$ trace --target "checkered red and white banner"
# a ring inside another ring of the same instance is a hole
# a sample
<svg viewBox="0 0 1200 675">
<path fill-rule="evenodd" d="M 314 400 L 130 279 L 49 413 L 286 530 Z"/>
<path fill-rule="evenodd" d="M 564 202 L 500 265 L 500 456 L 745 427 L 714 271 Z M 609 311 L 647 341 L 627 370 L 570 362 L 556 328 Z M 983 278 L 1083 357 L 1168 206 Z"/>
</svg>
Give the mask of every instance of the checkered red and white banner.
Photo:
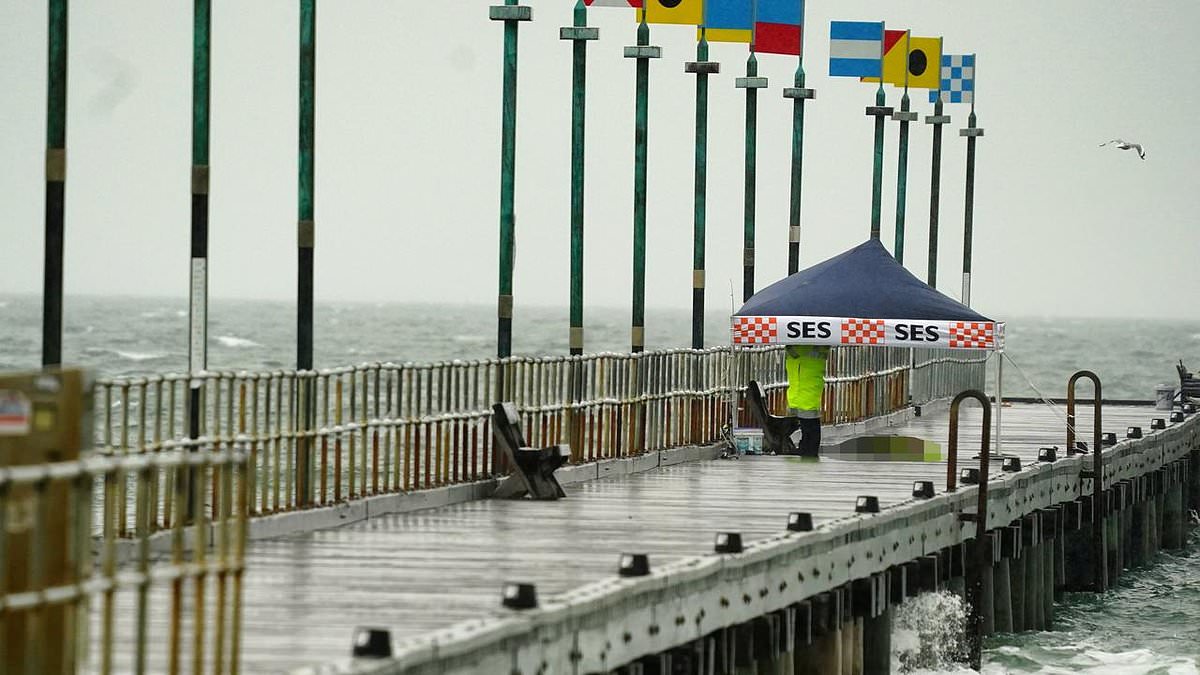
<svg viewBox="0 0 1200 675">
<path fill-rule="evenodd" d="M 1003 323 L 890 319 L 795 316 L 734 316 L 732 325 L 733 345 L 793 344 L 842 345 L 872 345 L 902 347 L 920 347 L 958 349 L 976 349 L 999 351 L 1003 349 Z"/>
</svg>

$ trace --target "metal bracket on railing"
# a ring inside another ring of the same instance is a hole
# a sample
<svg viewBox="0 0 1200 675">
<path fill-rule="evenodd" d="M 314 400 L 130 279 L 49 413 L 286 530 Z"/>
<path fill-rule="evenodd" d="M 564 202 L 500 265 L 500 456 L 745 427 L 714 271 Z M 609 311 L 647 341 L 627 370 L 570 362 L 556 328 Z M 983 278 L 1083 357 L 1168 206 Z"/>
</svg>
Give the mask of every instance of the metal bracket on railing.
<svg viewBox="0 0 1200 675">
<path fill-rule="evenodd" d="M 968 632 L 971 666 L 978 670 L 981 664 L 981 649 L 983 626 L 983 583 L 982 570 L 992 564 L 992 546 L 987 534 L 987 501 L 990 445 L 991 403 L 985 394 L 978 390 L 968 390 L 958 394 L 951 403 L 948 454 L 947 492 L 956 490 L 959 410 L 962 401 L 971 397 L 979 402 L 983 409 L 982 434 L 978 480 L 977 510 L 975 514 L 965 514 L 964 520 L 976 522 L 974 554 L 974 564 L 967 568 L 968 603 L 971 609 L 970 628 Z"/>
<path fill-rule="evenodd" d="M 1090 379 L 1094 386 L 1093 441 L 1092 449 L 1093 465 L 1090 476 L 1082 474 L 1082 478 L 1091 477 L 1093 481 L 1093 493 L 1092 548 L 1094 560 L 1094 585 L 1097 592 L 1105 591 L 1107 574 L 1106 570 L 1107 562 L 1103 538 L 1105 530 L 1100 525 L 1104 519 L 1103 480 L 1102 409 L 1102 391 L 1101 382 L 1096 374 L 1088 370 L 1079 370 L 1068 379 L 1066 403 L 1067 409 L 1067 449 L 1075 448 L 1075 385 L 1080 378 Z"/>
<path fill-rule="evenodd" d="M 539 449 L 527 446 L 521 428 L 516 407 L 511 401 L 493 405 L 493 432 L 498 449 L 506 455 L 513 470 L 511 474 L 503 479 L 492 496 L 496 498 L 518 498 L 527 497 L 540 500 L 552 500 L 565 497 L 565 492 L 552 473 L 568 460 L 570 453 L 569 446 L 559 444 Z"/>
</svg>

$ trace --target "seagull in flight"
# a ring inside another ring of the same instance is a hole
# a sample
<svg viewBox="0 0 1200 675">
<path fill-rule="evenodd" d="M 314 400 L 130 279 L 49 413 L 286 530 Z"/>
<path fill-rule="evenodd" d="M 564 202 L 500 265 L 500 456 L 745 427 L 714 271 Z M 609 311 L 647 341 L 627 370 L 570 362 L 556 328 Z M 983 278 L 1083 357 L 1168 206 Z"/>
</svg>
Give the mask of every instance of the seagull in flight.
<svg viewBox="0 0 1200 675">
<path fill-rule="evenodd" d="M 1117 138 L 1100 144 L 1100 148 L 1110 144 L 1115 144 L 1118 149 L 1124 150 L 1128 150 L 1132 149 L 1136 151 L 1140 159 L 1145 160 L 1145 153 L 1141 145 L 1141 144 Z"/>
</svg>

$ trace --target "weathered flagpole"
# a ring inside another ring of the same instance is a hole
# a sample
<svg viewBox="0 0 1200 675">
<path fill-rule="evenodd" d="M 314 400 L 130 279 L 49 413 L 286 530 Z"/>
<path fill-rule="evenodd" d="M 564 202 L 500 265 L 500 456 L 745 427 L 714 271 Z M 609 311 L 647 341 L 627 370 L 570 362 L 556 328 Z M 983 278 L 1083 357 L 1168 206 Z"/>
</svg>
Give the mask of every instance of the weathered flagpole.
<svg viewBox="0 0 1200 675">
<path fill-rule="evenodd" d="M 897 194 L 895 229 L 895 242 L 893 254 L 898 263 L 903 264 L 906 201 L 909 130 L 909 124 L 917 119 L 917 113 L 910 111 L 909 84 L 909 60 L 911 56 L 911 31 L 906 31 L 905 82 L 905 86 L 900 109 L 892 117 L 900 123 L 898 159 Z"/>
<path fill-rule="evenodd" d="M 745 111 L 745 155 L 744 178 L 744 202 L 743 301 L 747 301 L 754 294 L 755 260 L 756 171 L 757 127 L 757 89 L 767 87 L 767 78 L 757 76 L 757 61 L 755 51 L 755 27 L 757 16 L 757 1 L 751 1 L 751 36 L 745 77 L 736 78 L 734 87 L 745 89 L 746 94 Z"/>
<path fill-rule="evenodd" d="M 207 314 L 208 296 L 207 257 L 209 220 L 209 145 L 211 0 L 194 0 L 193 79 L 190 255 L 189 316 L 189 373 L 194 375 L 207 369 Z M 196 378 L 189 388 L 189 396 L 202 399 L 204 390 L 203 381 Z M 188 426 L 198 435 L 202 433 L 202 415 L 196 424 Z M 188 411 L 201 410 L 202 406 L 194 406 L 189 399 Z"/>
<path fill-rule="evenodd" d="M 313 314 L 315 233 L 314 210 L 315 128 L 315 0 L 300 0 L 299 96 L 300 117 L 299 124 L 298 255 L 297 370 L 306 371 L 313 369 Z M 311 497 L 308 436 L 302 433 L 298 436 L 296 474 L 297 503 L 301 506 L 307 505 Z M 307 378 L 302 381 L 298 406 L 301 413 L 301 432 L 312 428 L 315 407 L 313 381 Z"/>
<path fill-rule="evenodd" d="M 866 115 L 875 117 L 874 156 L 872 194 L 871 239 L 880 239 L 883 159 L 884 151 L 884 119 L 892 115 L 894 109 L 885 105 L 886 99 L 883 84 L 882 64 L 883 60 L 883 47 L 886 36 L 886 26 L 881 24 L 879 85 L 876 94 L 876 100 L 875 105 L 866 107 Z"/>
<path fill-rule="evenodd" d="M 805 100 L 814 98 L 815 94 L 814 90 L 805 88 L 805 75 L 803 64 L 804 34 L 803 0 L 799 0 L 801 12 L 800 37 L 800 52 L 795 73 L 794 86 L 783 89 L 783 97 L 793 99 L 793 124 L 791 170 L 791 185 L 789 219 L 788 269 L 789 276 L 799 270 L 801 220 L 801 202 Z"/>
<path fill-rule="evenodd" d="M 684 72 L 696 74 L 695 126 L 694 211 L 693 280 L 692 307 L 692 349 L 704 348 L 705 263 L 707 155 L 708 75 L 719 73 L 719 63 L 709 61 L 709 46 L 703 24 L 700 28 L 700 38 L 697 44 L 696 61 L 685 63 Z"/>
<path fill-rule="evenodd" d="M 637 32 L 637 45 L 624 47 L 624 57 L 636 59 L 635 159 L 634 182 L 632 326 L 631 331 L 631 351 L 637 353 L 644 350 L 645 259 L 647 175 L 648 88 L 648 69 L 649 59 L 661 57 L 661 47 L 649 45 L 649 29 L 646 19 L 646 12 L 643 7 Z"/>
<path fill-rule="evenodd" d="M 505 0 L 505 4 L 489 7 L 489 19 L 504 22 L 502 118 L 501 156 L 498 317 L 497 358 L 505 358 L 511 355 L 513 303 L 512 289 L 515 217 L 514 213 L 516 106 L 518 30 L 519 22 L 533 19 L 531 7 L 517 5 L 517 0 Z M 504 378 L 500 377 L 497 384 L 497 398 L 502 401 L 505 395 Z"/>
<path fill-rule="evenodd" d="M 927 283 L 936 289 L 937 278 L 938 232 L 940 201 L 940 183 L 942 148 L 942 126 L 951 122 L 950 116 L 943 114 L 943 106 L 941 86 L 941 62 L 935 65 L 939 70 L 937 95 L 933 115 L 925 117 L 925 123 L 933 126 L 933 137 L 931 171 L 930 216 L 927 273 Z M 944 55 L 944 46 L 938 52 Z M 939 38 L 939 45 L 943 40 Z"/>
<path fill-rule="evenodd" d="M 960 130 L 960 136 L 967 138 L 966 190 L 965 195 L 964 236 L 962 286 L 962 302 L 970 306 L 972 248 L 973 230 L 973 213 L 976 139 L 984 135 L 984 129 L 977 126 L 975 108 L 977 72 L 977 55 L 972 54 L 972 73 L 971 110 L 968 120 L 968 127 Z"/>
<path fill-rule="evenodd" d="M 573 41 L 572 80 L 571 185 L 570 266 L 570 311 L 569 354 L 582 355 L 584 346 L 583 313 L 584 187 L 585 161 L 585 121 L 587 41 L 598 39 L 598 28 L 587 27 L 587 9 L 582 0 L 577 0 L 573 13 L 573 26 L 560 28 L 560 39 Z"/>
<path fill-rule="evenodd" d="M 45 163 L 44 261 L 42 363 L 45 367 L 61 365 L 62 355 L 63 259 L 64 243 L 64 206 L 66 167 L 67 50 L 68 44 L 68 0 L 49 0 L 48 12 L 47 129 Z"/>
</svg>

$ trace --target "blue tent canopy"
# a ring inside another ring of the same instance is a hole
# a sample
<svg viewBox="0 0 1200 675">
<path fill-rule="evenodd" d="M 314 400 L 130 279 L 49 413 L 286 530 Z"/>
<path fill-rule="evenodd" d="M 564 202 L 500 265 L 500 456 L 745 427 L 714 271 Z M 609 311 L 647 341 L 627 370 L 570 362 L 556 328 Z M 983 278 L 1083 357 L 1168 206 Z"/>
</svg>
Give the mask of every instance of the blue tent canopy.
<svg viewBox="0 0 1200 675">
<path fill-rule="evenodd" d="M 734 343 L 743 344 L 881 344 L 897 346 L 920 346 L 994 350 L 1002 347 L 1002 325 L 928 286 L 899 264 L 878 239 L 871 239 L 848 251 L 778 281 L 753 295 L 734 315 Z"/>
</svg>

